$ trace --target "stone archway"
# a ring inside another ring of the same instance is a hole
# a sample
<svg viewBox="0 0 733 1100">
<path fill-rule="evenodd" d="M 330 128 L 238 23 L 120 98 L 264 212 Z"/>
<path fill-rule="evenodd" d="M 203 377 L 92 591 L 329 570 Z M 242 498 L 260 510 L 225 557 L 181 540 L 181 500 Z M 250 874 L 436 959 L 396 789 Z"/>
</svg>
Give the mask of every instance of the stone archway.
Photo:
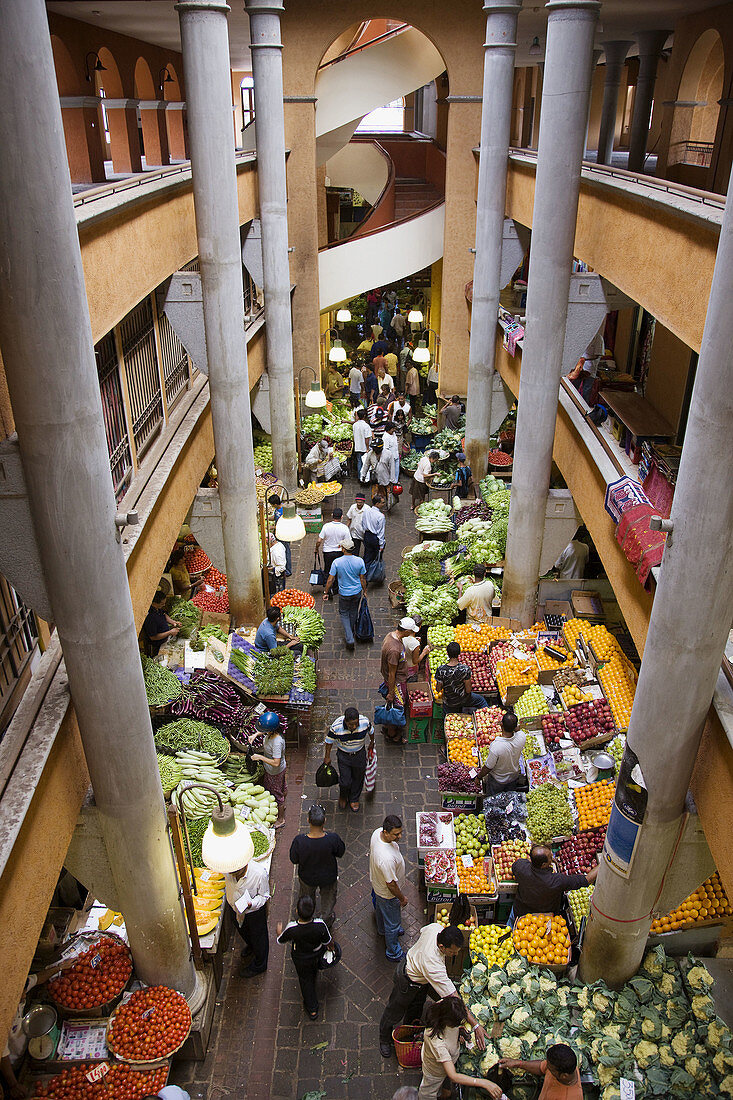
<svg viewBox="0 0 733 1100">
<path fill-rule="evenodd" d="M 715 29 L 709 27 L 699 37 L 690 51 L 681 77 L 673 114 L 668 161 L 670 177 L 699 186 L 705 186 L 708 170 L 713 162 L 720 107 L 718 101 L 723 96 L 725 59 L 722 39 Z"/>
<path fill-rule="evenodd" d="M 154 77 L 145 58 L 137 57 L 134 73 L 134 93 L 137 100 L 141 131 L 141 137 L 146 166 L 167 166 L 170 162 L 169 146 L 164 95 L 165 83 L 164 69 Z"/>
</svg>

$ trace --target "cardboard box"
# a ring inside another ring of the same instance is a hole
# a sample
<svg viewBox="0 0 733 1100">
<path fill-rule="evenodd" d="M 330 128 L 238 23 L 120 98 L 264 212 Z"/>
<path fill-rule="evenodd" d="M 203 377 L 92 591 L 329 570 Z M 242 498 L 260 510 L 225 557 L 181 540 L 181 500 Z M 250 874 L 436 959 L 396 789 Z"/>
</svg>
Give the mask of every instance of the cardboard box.
<svg viewBox="0 0 733 1100">
<path fill-rule="evenodd" d="M 575 590 L 571 592 L 571 603 L 574 612 L 577 617 L 593 619 L 602 619 L 604 615 L 603 607 L 600 594 L 596 591 L 587 590 Z"/>
<path fill-rule="evenodd" d="M 227 613 L 218 613 L 207 611 L 203 611 L 201 618 L 201 627 L 214 624 L 221 626 L 228 634 L 230 631 L 230 615 Z"/>
<path fill-rule="evenodd" d="M 573 617 L 573 611 L 570 602 L 558 600 L 547 600 L 545 603 L 545 614 L 550 614 L 561 615 L 568 620 Z"/>
<path fill-rule="evenodd" d="M 495 627 L 504 627 L 512 631 L 512 632 L 521 630 L 521 624 L 520 620 L 499 616 L 493 616 L 490 624 Z"/>
<path fill-rule="evenodd" d="M 433 702 L 433 696 L 430 683 L 422 681 L 413 681 L 405 684 L 407 708 L 410 717 L 428 718 L 432 718 Z M 415 701 L 412 696 L 416 692 L 425 692 L 428 696 L 428 702 Z"/>
</svg>

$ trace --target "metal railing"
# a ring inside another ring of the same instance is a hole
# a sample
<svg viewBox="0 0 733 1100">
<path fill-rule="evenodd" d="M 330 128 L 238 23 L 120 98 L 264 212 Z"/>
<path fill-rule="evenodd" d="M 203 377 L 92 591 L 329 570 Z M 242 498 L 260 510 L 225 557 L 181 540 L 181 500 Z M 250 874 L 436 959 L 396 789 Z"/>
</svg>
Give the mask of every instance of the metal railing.
<svg viewBox="0 0 733 1100">
<path fill-rule="evenodd" d="M 147 171 L 133 175 L 123 180 L 101 185 L 78 193 L 73 196 L 73 203 L 75 207 L 83 207 L 95 201 L 118 194 L 137 191 L 146 185 L 163 180 L 167 180 L 173 183 L 190 179 L 191 175 L 191 162 L 188 160 L 176 165 L 155 170 Z M 240 150 L 235 152 L 235 159 L 238 165 L 242 164 L 255 159 L 255 153 Z"/>
<path fill-rule="evenodd" d="M 37 629 L 34 614 L 22 601 L 13 587 L 4 577 L 0 575 L 0 714 L 9 701 L 30 660 L 37 643 Z M 0 727 L 0 738 L 4 731 Z"/>
<path fill-rule="evenodd" d="M 114 333 L 109 333 L 96 345 L 95 350 L 106 437 L 110 459 L 110 467 L 115 495 L 118 503 L 124 494 L 132 474 L 133 467 L 119 366 Z"/>
<path fill-rule="evenodd" d="M 368 49 L 378 43 L 388 40 L 401 34 L 411 28 L 409 23 L 403 23 L 363 43 L 350 48 L 338 56 L 320 65 L 318 71 L 339 63 L 351 56 L 364 50 Z"/>
<path fill-rule="evenodd" d="M 187 353 L 174 331 L 165 313 L 161 312 L 158 317 L 158 327 L 161 351 L 163 376 L 165 388 L 167 406 L 170 410 L 189 384 L 190 378 Z"/>
<path fill-rule="evenodd" d="M 120 325 L 121 347 L 130 405 L 133 437 L 137 454 L 140 455 L 149 444 L 164 420 L 163 404 L 156 350 L 152 308 L 149 299 L 145 299 L 126 316 Z"/>
</svg>

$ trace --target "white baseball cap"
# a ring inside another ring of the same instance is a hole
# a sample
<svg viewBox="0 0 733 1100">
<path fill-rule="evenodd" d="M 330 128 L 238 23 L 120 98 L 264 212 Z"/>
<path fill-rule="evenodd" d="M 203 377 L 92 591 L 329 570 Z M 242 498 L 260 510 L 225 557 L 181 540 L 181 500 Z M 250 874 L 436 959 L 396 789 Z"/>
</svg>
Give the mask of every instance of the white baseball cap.
<svg viewBox="0 0 733 1100">
<path fill-rule="evenodd" d="M 400 620 L 399 625 L 399 629 L 403 630 L 416 631 L 419 629 L 417 624 L 412 617 L 405 617 Z"/>
<path fill-rule="evenodd" d="M 353 539 L 349 534 L 339 543 L 340 547 L 348 550 L 353 549 L 354 545 Z"/>
</svg>

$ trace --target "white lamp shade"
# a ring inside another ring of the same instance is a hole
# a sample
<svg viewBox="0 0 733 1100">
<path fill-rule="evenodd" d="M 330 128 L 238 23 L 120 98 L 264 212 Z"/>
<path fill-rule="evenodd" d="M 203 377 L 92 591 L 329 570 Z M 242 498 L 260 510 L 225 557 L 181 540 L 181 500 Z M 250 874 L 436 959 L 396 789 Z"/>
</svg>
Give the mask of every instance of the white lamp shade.
<svg viewBox="0 0 733 1100">
<path fill-rule="evenodd" d="M 234 872 L 246 866 L 255 854 L 250 832 L 242 822 L 237 819 L 234 832 L 223 836 L 215 834 L 212 821 L 207 827 L 202 843 L 202 856 L 204 865 L 211 870 L 223 874 Z"/>
<path fill-rule="evenodd" d="M 430 362 L 430 352 L 426 345 L 425 341 L 421 340 L 416 348 L 412 351 L 412 357 L 415 362 L 423 364 Z"/>
<path fill-rule="evenodd" d="M 304 523 L 301 517 L 296 514 L 295 505 L 283 505 L 283 514 L 277 521 L 275 527 L 275 535 L 278 540 L 290 543 L 300 541 L 305 537 L 306 533 Z"/>
<path fill-rule="evenodd" d="M 408 323 L 423 323 L 423 314 L 421 310 L 417 309 L 411 309 L 407 317 Z"/>
<path fill-rule="evenodd" d="M 326 406 L 327 402 L 326 395 L 318 382 L 313 382 L 305 398 L 305 405 L 309 408 L 322 408 Z"/>
<path fill-rule="evenodd" d="M 337 323 L 342 323 L 351 321 L 351 313 L 349 309 L 346 308 L 337 310 L 336 319 Z"/>
<path fill-rule="evenodd" d="M 329 361 L 334 362 L 345 362 L 347 358 L 346 350 L 343 347 L 341 341 L 335 340 L 333 345 L 329 353 Z"/>
</svg>

